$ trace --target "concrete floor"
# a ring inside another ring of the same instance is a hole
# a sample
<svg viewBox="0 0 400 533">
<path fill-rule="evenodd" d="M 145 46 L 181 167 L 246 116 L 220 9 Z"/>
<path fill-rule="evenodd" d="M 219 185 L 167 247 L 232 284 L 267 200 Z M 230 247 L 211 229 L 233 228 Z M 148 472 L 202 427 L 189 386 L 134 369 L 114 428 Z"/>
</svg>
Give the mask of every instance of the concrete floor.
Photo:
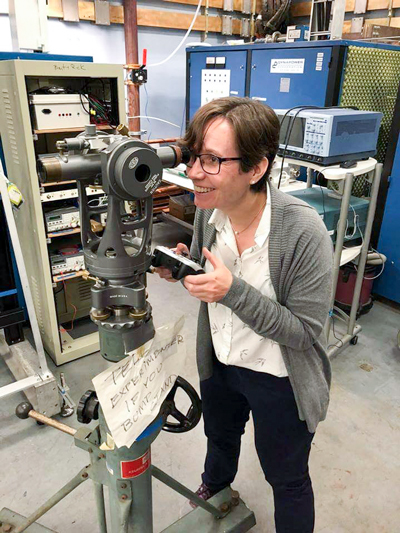
<svg viewBox="0 0 400 533">
<path fill-rule="evenodd" d="M 400 312 L 377 302 L 370 313 L 359 320 L 363 328 L 357 345 L 348 348 L 333 360 L 333 381 L 331 402 L 327 420 L 320 424 L 313 444 L 310 465 L 316 498 L 316 533 L 400 533 L 400 351 L 397 347 L 397 333 L 400 327 Z M 88 461 L 87 454 L 74 446 L 72 438 L 49 427 L 36 425 L 32 420 L 20 421 L 14 414 L 15 406 L 25 398 L 21 393 L 0 401 L 0 508 L 7 507 L 27 516 L 77 473 Z M 201 422 L 193 431 L 180 435 L 161 433 L 152 447 L 153 463 L 192 489 L 199 485 L 206 445 Z M 184 332 L 193 351 L 187 353 L 183 376 L 199 389 L 194 354 L 195 333 L 198 302 L 188 296 L 181 284 L 168 284 L 155 276 L 149 276 L 149 298 L 154 310 L 154 323 L 158 326 L 184 314 L 186 319 Z M 234 486 L 257 516 L 257 526 L 252 530 L 256 533 L 274 533 L 272 492 L 263 477 L 253 445 L 253 428 L 249 422 L 243 442 L 239 471 Z M 89 483 L 83 485 L 41 519 L 40 523 L 60 533 L 98 532 L 92 489 Z M 57 368 L 50 365 L 55 375 L 64 372 L 75 403 L 91 385 L 91 378 L 108 365 L 97 353 Z M 154 531 L 159 532 L 191 509 L 184 499 L 159 483 L 154 482 Z M 189 239 L 184 234 L 163 224 L 156 224 L 154 232 L 155 241 L 168 245 Z M 0 360 L 0 387 L 14 380 L 4 362 Z M 63 421 L 74 427 L 80 426 L 74 416 Z"/>
</svg>

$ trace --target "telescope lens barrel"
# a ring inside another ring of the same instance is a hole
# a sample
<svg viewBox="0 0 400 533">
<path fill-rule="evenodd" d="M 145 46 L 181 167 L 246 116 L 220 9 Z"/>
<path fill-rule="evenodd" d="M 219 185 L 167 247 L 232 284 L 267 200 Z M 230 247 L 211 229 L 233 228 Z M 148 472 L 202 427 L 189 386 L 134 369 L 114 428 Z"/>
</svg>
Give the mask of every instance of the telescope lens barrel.
<svg viewBox="0 0 400 533">
<path fill-rule="evenodd" d="M 191 154 L 189 150 L 185 147 L 180 147 L 175 145 L 173 146 L 168 146 L 159 148 L 156 150 L 157 154 L 161 161 L 163 168 L 173 168 L 177 166 L 182 163 L 185 164 L 190 161 Z"/>
<path fill-rule="evenodd" d="M 43 183 L 55 181 L 60 181 L 86 179 L 90 179 L 95 178 L 101 174 L 101 163 L 100 154 L 72 155 L 68 155 L 66 159 L 59 155 L 40 156 L 37 163 L 37 169 L 40 181 Z"/>
<path fill-rule="evenodd" d="M 98 177 L 101 173 L 101 158 L 99 153 L 91 154 L 69 154 L 65 157 L 57 154 L 39 156 L 37 167 L 39 178 L 42 183 L 75 179 L 89 179 Z M 186 164 L 190 160 L 191 154 L 187 148 L 174 145 L 158 148 L 156 152 L 163 168 L 173 168 L 182 163 Z M 140 181 L 145 181 L 149 177 L 147 172 L 139 165 L 139 176 Z"/>
<path fill-rule="evenodd" d="M 37 160 L 37 170 L 40 182 L 43 183 L 55 181 L 59 181 L 62 174 L 62 172 L 59 158 L 57 156 L 53 157 L 48 157 L 41 159 Z"/>
</svg>

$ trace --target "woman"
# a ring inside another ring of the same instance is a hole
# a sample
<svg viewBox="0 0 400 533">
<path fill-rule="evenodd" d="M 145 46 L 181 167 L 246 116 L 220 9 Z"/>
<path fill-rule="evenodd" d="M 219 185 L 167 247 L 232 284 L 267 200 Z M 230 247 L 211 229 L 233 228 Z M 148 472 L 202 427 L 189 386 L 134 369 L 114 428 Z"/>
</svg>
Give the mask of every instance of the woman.
<svg viewBox="0 0 400 533">
<path fill-rule="evenodd" d="M 197 356 L 205 429 L 208 443 L 203 482 L 197 492 L 202 498 L 207 499 L 233 482 L 237 471 L 241 438 L 251 410 L 255 429 L 255 445 L 265 477 L 274 490 L 276 533 L 311 533 L 314 528 L 314 497 L 308 470 L 308 457 L 317 423 L 325 418 L 329 399 L 330 367 L 325 348 L 323 327 L 328 315 L 331 289 L 332 243 L 325 227 L 317 213 L 305 203 L 276 189 L 269 182 L 268 177 L 279 143 L 279 122 L 274 112 L 267 106 L 249 99 L 228 97 L 213 101 L 199 109 L 189 126 L 183 142 L 194 154 L 186 172 L 193 182 L 197 209 L 190 255 L 204 266 L 205 274 L 185 277 L 184 284 L 190 295 L 201 301 L 198 323 Z M 190 253 L 184 244 L 177 244 L 177 253 Z M 159 269 L 160 276 L 171 281 L 168 270 Z"/>
</svg>

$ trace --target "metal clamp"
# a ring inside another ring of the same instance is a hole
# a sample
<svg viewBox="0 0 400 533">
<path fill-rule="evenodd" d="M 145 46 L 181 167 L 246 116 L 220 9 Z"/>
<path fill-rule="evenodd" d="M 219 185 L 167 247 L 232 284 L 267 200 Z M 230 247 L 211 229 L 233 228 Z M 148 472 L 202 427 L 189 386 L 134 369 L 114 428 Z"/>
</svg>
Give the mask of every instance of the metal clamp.
<svg viewBox="0 0 400 533">
<path fill-rule="evenodd" d="M 241 31 L 240 35 L 243 37 L 250 37 L 250 19 L 248 18 L 242 18 L 241 21 Z"/>
<path fill-rule="evenodd" d="M 251 14 L 251 4 L 252 0 L 242 0 L 242 13 L 245 14 Z"/>
<path fill-rule="evenodd" d="M 224 0 L 223 6 L 223 10 L 233 12 L 233 0 Z"/>
<path fill-rule="evenodd" d="M 232 16 L 227 15 L 223 15 L 222 18 L 222 35 L 232 35 Z"/>
</svg>

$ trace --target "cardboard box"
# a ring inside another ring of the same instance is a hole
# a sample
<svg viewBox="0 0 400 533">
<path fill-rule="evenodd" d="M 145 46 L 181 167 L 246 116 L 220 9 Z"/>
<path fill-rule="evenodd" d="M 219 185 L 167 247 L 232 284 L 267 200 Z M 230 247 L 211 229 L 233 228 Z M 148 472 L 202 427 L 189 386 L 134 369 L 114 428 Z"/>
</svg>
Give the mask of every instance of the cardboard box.
<svg viewBox="0 0 400 533">
<path fill-rule="evenodd" d="M 194 203 L 189 194 L 184 194 L 182 195 L 174 196 L 169 198 L 169 211 L 170 215 L 187 222 L 193 223 L 195 214 L 196 207 Z"/>
</svg>

